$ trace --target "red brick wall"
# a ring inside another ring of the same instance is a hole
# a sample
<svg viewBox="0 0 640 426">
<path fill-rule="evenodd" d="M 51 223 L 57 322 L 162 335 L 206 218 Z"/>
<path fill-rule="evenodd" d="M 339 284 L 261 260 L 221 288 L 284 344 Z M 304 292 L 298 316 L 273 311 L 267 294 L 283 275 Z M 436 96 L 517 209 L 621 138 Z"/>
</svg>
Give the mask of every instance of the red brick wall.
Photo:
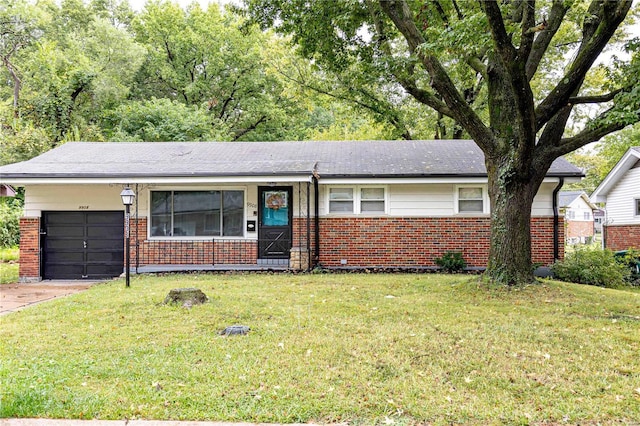
<svg viewBox="0 0 640 426">
<path fill-rule="evenodd" d="M 581 238 L 583 242 L 585 237 L 593 237 L 594 233 L 594 225 L 593 221 L 566 221 L 566 235 L 567 239 L 576 238 Z"/>
<path fill-rule="evenodd" d="M 461 252 L 469 267 L 485 267 L 487 262 L 489 252 L 490 218 L 320 218 L 320 263 L 327 267 L 401 267 L 436 266 L 435 259 L 450 251 Z M 532 218 L 532 254 L 534 262 L 546 265 L 553 263 L 553 217 Z M 559 223 L 560 258 L 564 255 L 563 243 L 564 239 L 562 222 Z M 347 259 L 347 264 L 341 263 L 341 259 Z"/>
<path fill-rule="evenodd" d="M 20 219 L 20 252 L 19 275 L 22 281 L 40 280 L 40 258 L 39 254 L 40 222 L 40 218 L 24 217 Z"/>
<path fill-rule="evenodd" d="M 227 264 L 257 264 L 257 241 L 234 239 L 230 240 L 218 239 L 214 243 L 212 238 L 204 240 L 189 241 L 171 240 L 147 240 L 147 218 L 136 219 L 132 217 L 130 229 L 131 264 L 135 266 L 139 254 L 138 266 L 172 264 L 198 265 Z M 136 248 L 136 229 L 138 245 Z"/>
<path fill-rule="evenodd" d="M 640 249 L 640 225 L 606 225 L 604 229 L 605 247 L 615 251 L 620 250 L 624 250 L 632 248 L 635 249 Z"/>
</svg>

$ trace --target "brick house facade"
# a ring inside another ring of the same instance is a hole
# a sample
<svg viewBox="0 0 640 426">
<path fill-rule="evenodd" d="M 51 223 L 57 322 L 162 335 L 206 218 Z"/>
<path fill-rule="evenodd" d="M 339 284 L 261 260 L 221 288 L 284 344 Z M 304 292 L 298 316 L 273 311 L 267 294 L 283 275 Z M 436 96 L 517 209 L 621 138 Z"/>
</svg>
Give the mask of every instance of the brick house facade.
<svg viewBox="0 0 640 426">
<path fill-rule="evenodd" d="M 490 214 L 486 174 L 481 152 L 472 141 L 365 141 L 355 142 L 197 143 L 68 143 L 27 162 L 0 168 L 3 178 L 25 186 L 25 214 L 21 222 L 21 277 L 24 281 L 53 278 L 78 279 L 119 275 L 124 267 L 123 210 L 119 195 L 126 185 L 136 193 L 130 216 L 130 260 L 135 272 L 234 269 L 252 270 L 269 269 L 351 268 L 436 269 L 435 260 L 450 251 L 461 252 L 470 269 L 482 270 L 489 256 Z M 534 263 L 547 266 L 563 256 L 564 224 L 555 207 L 554 195 L 563 181 L 580 178 L 581 172 L 563 160 L 557 160 L 542 185 L 532 207 L 532 255 Z M 138 159 L 130 166 L 116 160 L 124 157 Z"/>
</svg>

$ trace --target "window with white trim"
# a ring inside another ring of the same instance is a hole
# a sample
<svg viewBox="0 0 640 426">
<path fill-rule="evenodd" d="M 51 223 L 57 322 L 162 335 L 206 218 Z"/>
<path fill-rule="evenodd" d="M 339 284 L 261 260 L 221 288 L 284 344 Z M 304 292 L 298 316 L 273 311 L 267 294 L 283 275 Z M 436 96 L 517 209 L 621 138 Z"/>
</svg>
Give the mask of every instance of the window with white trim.
<svg viewBox="0 0 640 426">
<path fill-rule="evenodd" d="M 151 237 L 216 236 L 243 236 L 244 206 L 244 190 L 215 190 L 213 191 L 152 191 L 150 195 L 150 210 L 151 214 L 150 233 Z"/>
<path fill-rule="evenodd" d="M 640 216 L 640 199 L 636 199 L 634 200 L 635 204 L 635 214 L 636 216 Z"/>
<path fill-rule="evenodd" d="M 329 213 L 341 214 L 384 214 L 386 210 L 386 187 L 353 186 L 355 187 L 329 187 L 328 202 Z"/>
<path fill-rule="evenodd" d="M 462 186 L 457 188 L 456 199 L 457 197 L 457 213 L 485 213 L 485 189 L 481 186 Z"/>
<path fill-rule="evenodd" d="M 584 212 L 583 213 L 583 219 L 588 221 L 592 219 L 591 214 L 591 212 L 586 211 Z"/>
</svg>

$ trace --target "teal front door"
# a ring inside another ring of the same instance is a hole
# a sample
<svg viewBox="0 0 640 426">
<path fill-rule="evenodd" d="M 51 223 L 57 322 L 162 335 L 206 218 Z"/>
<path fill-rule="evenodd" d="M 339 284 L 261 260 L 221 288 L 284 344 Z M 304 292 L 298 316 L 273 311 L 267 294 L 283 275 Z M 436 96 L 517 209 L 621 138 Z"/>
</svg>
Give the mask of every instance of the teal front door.
<svg viewBox="0 0 640 426">
<path fill-rule="evenodd" d="M 292 187 L 258 187 L 259 204 L 258 219 L 259 259 L 288 259 L 290 255 L 290 250 L 292 246 L 292 215 L 293 211 L 292 196 Z"/>
</svg>

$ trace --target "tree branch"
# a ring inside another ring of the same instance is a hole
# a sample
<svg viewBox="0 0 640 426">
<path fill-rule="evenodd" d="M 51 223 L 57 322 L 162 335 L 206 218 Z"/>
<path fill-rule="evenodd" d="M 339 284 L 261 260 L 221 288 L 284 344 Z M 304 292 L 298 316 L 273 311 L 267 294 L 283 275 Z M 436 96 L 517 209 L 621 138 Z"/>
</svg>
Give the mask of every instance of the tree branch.
<svg viewBox="0 0 640 426">
<path fill-rule="evenodd" d="M 468 104 L 457 89 L 444 68 L 435 56 L 424 52 L 420 47 L 425 43 L 425 39 L 415 24 L 411 10 L 404 0 L 380 0 L 380 6 L 404 37 L 408 44 L 410 53 L 418 57 L 425 69 L 429 74 L 432 80 L 432 85 L 442 98 L 451 111 L 454 120 L 464 127 L 479 146 L 485 151 L 490 151 L 495 141 L 491 132 Z"/>
<path fill-rule="evenodd" d="M 594 0 L 591 7 L 599 6 L 598 14 L 591 16 L 590 20 L 586 21 L 583 28 L 585 37 L 576 58 L 569 68 L 567 72 L 557 85 L 539 105 L 536 111 L 536 130 L 541 129 L 558 111 L 566 106 L 570 98 L 578 91 L 584 80 L 586 74 L 626 16 L 632 4 L 632 0 L 622 0 L 618 2 Z M 595 26 L 594 22 L 599 22 Z"/>
<path fill-rule="evenodd" d="M 584 104 L 603 103 L 612 101 L 615 97 L 618 94 L 629 90 L 631 88 L 620 88 L 612 92 L 602 95 L 587 96 L 583 96 L 573 97 L 569 98 L 569 103 L 573 105 L 580 104 Z"/>
<path fill-rule="evenodd" d="M 531 81 L 537 70 L 539 65 L 553 38 L 556 34 L 569 8 L 568 2 L 566 6 L 564 0 L 554 0 L 550 12 L 547 22 L 547 26 L 543 31 L 539 32 L 534 42 L 528 57 L 526 65 L 526 74 L 529 81 Z"/>
<path fill-rule="evenodd" d="M 480 3 L 481 7 L 484 11 L 489 23 L 489 27 L 494 43 L 495 48 L 505 64 L 511 62 L 516 58 L 517 52 L 511 41 L 511 39 L 507 33 L 504 24 L 500 7 L 498 2 L 490 1 L 481 1 Z"/>
</svg>

